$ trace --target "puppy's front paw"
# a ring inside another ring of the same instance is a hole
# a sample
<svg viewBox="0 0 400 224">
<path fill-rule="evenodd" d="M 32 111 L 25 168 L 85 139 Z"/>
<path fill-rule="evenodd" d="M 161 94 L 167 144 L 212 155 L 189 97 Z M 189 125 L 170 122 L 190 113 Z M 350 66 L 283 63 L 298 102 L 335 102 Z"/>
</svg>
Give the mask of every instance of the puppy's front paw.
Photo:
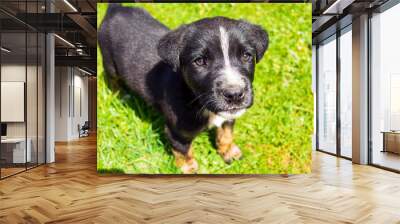
<svg viewBox="0 0 400 224">
<path fill-rule="evenodd" d="M 175 157 L 175 162 L 177 167 L 181 170 L 183 174 L 192 174 L 196 173 L 198 169 L 198 165 L 197 161 L 193 158 L 193 153 L 191 148 L 186 154 L 183 154 L 177 151 L 173 150 L 173 153 Z"/>
<path fill-rule="evenodd" d="M 195 174 L 197 172 L 198 168 L 198 164 L 196 160 L 194 159 L 190 159 L 192 160 L 186 161 L 184 162 L 180 168 L 183 174 Z"/>
<path fill-rule="evenodd" d="M 229 150 L 224 153 L 220 153 L 223 158 L 225 162 L 229 164 L 230 163 L 234 160 L 238 160 L 242 157 L 242 153 L 239 147 L 234 144 L 232 144 Z"/>
</svg>

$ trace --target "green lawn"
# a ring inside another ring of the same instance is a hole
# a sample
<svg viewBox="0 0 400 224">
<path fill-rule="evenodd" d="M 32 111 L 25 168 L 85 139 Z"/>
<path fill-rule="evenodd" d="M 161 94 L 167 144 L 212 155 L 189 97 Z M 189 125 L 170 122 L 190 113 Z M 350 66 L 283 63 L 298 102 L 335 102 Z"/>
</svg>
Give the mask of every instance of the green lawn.
<svg viewBox="0 0 400 224">
<path fill-rule="evenodd" d="M 305 173 L 311 171 L 311 139 L 313 128 L 313 98 L 311 90 L 311 16 L 311 4 L 235 4 L 231 3 L 221 4 L 186 4 L 180 3 L 166 4 L 143 3 L 139 4 L 132 3 L 124 5 L 133 5 L 145 8 L 156 18 L 173 29 L 184 23 L 189 23 L 205 17 L 222 16 L 238 19 L 245 19 L 250 22 L 261 25 L 269 32 L 270 46 L 261 62 L 257 65 L 254 84 L 255 99 L 253 107 L 237 120 L 235 127 L 235 141 L 243 153 L 243 158 L 229 165 L 225 163 L 213 147 L 214 131 L 204 132 L 194 140 L 193 147 L 199 166 L 199 173 L 206 174 L 266 174 L 289 173 Z M 98 48 L 98 126 L 97 164 L 99 172 L 141 173 L 152 174 L 175 174 L 181 172 L 174 166 L 174 159 L 170 152 L 171 148 L 163 133 L 163 119 L 159 113 L 145 105 L 143 101 L 125 90 L 113 91 L 106 85 L 100 49 Z M 98 27 L 106 12 L 107 4 L 98 4 Z"/>
</svg>

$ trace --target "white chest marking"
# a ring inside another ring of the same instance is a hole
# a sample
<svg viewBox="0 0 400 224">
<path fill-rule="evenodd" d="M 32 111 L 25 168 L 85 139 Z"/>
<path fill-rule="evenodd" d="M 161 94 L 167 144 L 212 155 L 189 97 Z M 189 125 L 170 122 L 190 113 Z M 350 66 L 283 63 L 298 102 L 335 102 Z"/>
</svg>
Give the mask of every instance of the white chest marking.
<svg viewBox="0 0 400 224">
<path fill-rule="evenodd" d="M 208 125 L 209 128 L 216 127 L 221 127 L 224 122 L 233 120 L 239 117 L 245 113 L 246 109 L 243 109 L 236 112 L 237 113 L 220 112 L 216 114 L 212 112 L 208 111 L 209 116 Z"/>
<path fill-rule="evenodd" d="M 216 127 L 221 127 L 224 122 L 228 120 L 227 119 L 214 113 L 212 113 L 210 112 L 209 118 L 208 127 L 211 128 L 215 126 Z"/>
</svg>

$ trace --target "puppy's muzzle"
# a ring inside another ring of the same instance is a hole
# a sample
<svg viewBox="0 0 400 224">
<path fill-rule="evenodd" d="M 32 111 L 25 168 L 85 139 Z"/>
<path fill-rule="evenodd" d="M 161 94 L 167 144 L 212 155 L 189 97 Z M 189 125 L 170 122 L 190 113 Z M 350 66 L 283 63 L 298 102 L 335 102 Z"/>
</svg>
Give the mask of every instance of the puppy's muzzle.
<svg viewBox="0 0 400 224">
<path fill-rule="evenodd" d="M 252 102 L 252 93 L 250 81 L 243 77 L 238 77 L 233 83 L 232 80 L 227 80 L 224 76 L 220 76 L 215 80 L 213 88 L 213 99 L 211 100 L 213 103 L 211 108 L 210 106 L 210 110 L 214 112 L 224 112 L 235 113 L 240 110 L 245 109 L 251 106 Z"/>
</svg>

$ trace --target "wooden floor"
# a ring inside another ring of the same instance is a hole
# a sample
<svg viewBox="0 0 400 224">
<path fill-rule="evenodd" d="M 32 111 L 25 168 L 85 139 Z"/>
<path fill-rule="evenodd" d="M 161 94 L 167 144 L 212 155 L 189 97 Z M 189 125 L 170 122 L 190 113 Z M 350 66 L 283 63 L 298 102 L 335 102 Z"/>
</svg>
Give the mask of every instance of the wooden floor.
<svg viewBox="0 0 400 224">
<path fill-rule="evenodd" d="M 4 168 L 5 167 L 1 168 L 1 176 L 2 178 L 5 177 L 21 172 L 26 170 L 25 167 L 21 168 L 17 167 L 19 168 L 10 167 Z"/>
<path fill-rule="evenodd" d="M 393 153 L 389 152 L 383 152 L 376 150 L 373 155 L 373 161 L 375 164 L 391 168 L 396 170 L 400 170 L 400 155 L 398 154 Z"/>
<path fill-rule="evenodd" d="M 284 177 L 277 175 L 220 177 L 214 176 L 176 177 L 178 176 L 147 177 L 120 175 L 122 176 L 101 176 L 96 173 L 96 139 L 93 137 L 69 144 L 57 144 L 57 163 L 39 167 L 21 174 L 0 181 L 0 223 L 175 223 L 338 223 L 400 223 L 400 175 L 372 167 L 353 165 L 348 161 L 321 153 L 314 154 L 313 174 Z"/>
</svg>

